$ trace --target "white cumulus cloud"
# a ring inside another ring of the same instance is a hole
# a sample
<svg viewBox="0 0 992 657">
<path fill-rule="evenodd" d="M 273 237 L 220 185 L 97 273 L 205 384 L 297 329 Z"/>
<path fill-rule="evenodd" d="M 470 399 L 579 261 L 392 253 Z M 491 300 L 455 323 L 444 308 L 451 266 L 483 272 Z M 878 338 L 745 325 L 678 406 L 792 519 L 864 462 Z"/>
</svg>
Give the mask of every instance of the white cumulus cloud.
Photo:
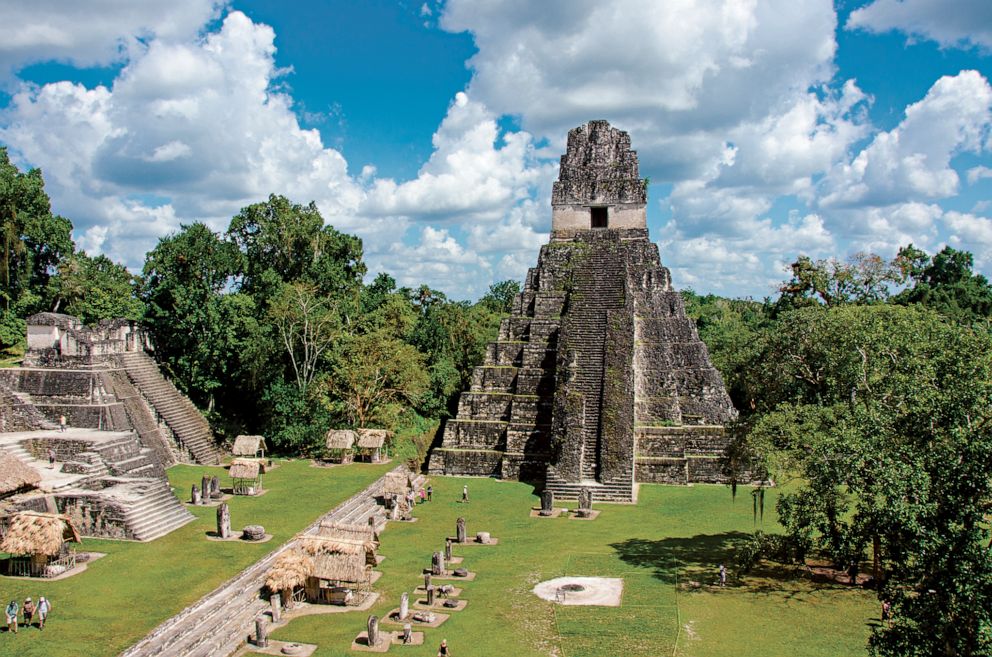
<svg viewBox="0 0 992 657">
<path fill-rule="evenodd" d="M 942 0 L 875 0 L 867 5 L 852 12 L 846 24 L 846 29 L 860 29 L 880 33 L 896 30 L 912 37 L 933 40 L 946 47 L 966 45 L 977 45 L 986 49 L 992 48 L 992 4 L 985 0 L 955 0 L 952 4 Z"/>
</svg>

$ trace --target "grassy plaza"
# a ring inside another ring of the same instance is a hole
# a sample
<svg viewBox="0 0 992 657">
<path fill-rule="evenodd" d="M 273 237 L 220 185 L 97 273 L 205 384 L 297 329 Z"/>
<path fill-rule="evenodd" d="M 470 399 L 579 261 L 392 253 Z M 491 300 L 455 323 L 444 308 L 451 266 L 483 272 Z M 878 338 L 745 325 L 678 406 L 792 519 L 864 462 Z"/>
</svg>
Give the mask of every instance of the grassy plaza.
<svg viewBox="0 0 992 657">
<path fill-rule="evenodd" d="M 732 579 L 724 590 L 714 586 L 720 561 L 732 564 L 732 544 L 754 529 L 750 499 L 733 502 L 728 488 L 719 485 L 686 487 L 641 485 L 638 505 L 596 505 L 602 512 L 596 520 L 529 518 L 530 507 L 540 504 L 530 485 L 485 479 L 433 478 L 434 502 L 416 507 L 417 523 L 391 523 L 382 534 L 383 575 L 374 586 L 381 597 L 369 612 L 303 616 L 273 634 L 272 638 L 318 644 L 317 656 L 356 655 L 349 647 L 371 613 L 382 618 L 399 605 L 400 596 L 422 584 L 422 568 L 429 566 L 432 551 L 443 549 L 444 537 L 454 534 L 456 518 L 465 516 L 470 537 L 487 530 L 500 542 L 494 546 L 453 547 L 476 580 L 459 584 L 469 604 L 437 629 L 426 629 L 425 645 L 389 649 L 413 657 L 434 656 L 442 638 L 456 657 L 500 655 L 582 657 L 618 655 L 675 655 L 689 657 L 794 655 L 799 644 L 804 655 L 830 657 L 863 652 L 871 622 L 878 622 L 873 594 L 843 585 L 812 583 L 797 571 L 760 571 L 739 583 Z M 621 607 L 563 607 L 541 600 L 530 592 L 538 582 L 565 575 L 623 577 L 624 589 Z M 774 530 L 774 513 L 765 513 L 763 528 Z M 470 488 L 470 504 L 460 503 L 462 485 Z M 690 580 L 703 584 L 698 590 L 682 586 Z M 383 624 L 383 631 L 400 628 Z"/>
<path fill-rule="evenodd" d="M 329 468 L 313 468 L 307 460 L 284 461 L 262 480 L 267 492 L 259 497 L 233 497 L 228 500 L 235 532 L 247 524 L 262 524 L 273 539 L 263 544 L 207 541 L 207 533 L 216 529 L 216 507 L 190 508 L 198 519 L 162 538 L 146 543 L 85 538 L 78 551 L 105 552 L 106 556 L 89 563 L 85 572 L 57 581 L 0 578 L 0 597 L 5 601 L 47 596 L 54 607 L 44 631 L 23 627 L 16 636 L 5 632 L 0 635 L 0 655 L 14 657 L 109 657 L 116 655 L 163 622 L 286 541 L 322 514 L 363 488 L 394 466 L 358 464 Z M 222 489 L 231 485 L 223 468 L 179 465 L 168 469 L 169 480 L 180 499 L 188 500 L 192 484 L 198 485 L 203 474 L 220 476 Z"/>
</svg>

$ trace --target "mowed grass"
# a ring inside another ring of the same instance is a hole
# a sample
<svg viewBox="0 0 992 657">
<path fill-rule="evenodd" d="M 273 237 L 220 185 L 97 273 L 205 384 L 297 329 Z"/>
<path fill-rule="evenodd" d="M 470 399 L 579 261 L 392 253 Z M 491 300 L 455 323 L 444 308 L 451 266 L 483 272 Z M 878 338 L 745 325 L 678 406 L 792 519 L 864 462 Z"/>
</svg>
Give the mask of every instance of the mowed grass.
<svg viewBox="0 0 992 657">
<path fill-rule="evenodd" d="M 323 513 L 362 489 L 395 465 L 356 464 L 331 468 L 312 468 L 307 461 L 280 461 L 280 466 L 262 478 L 266 494 L 252 498 L 238 496 L 228 500 L 234 532 L 248 524 L 262 524 L 274 539 L 264 544 L 207 541 L 207 533 L 216 530 L 216 507 L 191 509 L 198 519 L 151 543 L 86 539 L 78 549 L 108 554 L 88 565 L 87 571 L 61 581 L 24 580 L 0 577 L 0 602 L 45 596 L 52 600 L 53 610 L 44 631 L 23 627 L 17 635 L 0 632 L 0 656 L 23 657 L 99 657 L 116 655 L 161 623 L 283 543 Z M 181 500 L 188 500 L 192 484 L 199 484 L 202 474 L 219 475 L 222 489 L 231 486 L 227 471 L 219 467 L 175 466 L 168 471 L 170 482 Z"/>
<path fill-rule="evenodd" d="M 465 516 L 469 535 L 489 530 L 500 545 L 455 547 L 455 556 L 465 556 L 464 566 L 478 575 L 475 581 L 460 583 L 469 606 L 436 629 L 427 629 L 425 646 L 391 648 L 411 657 L 434 656 L 441 639 L 446 639 L 455 657 L 470 657 L 558 655 L 562 657 L 647 656 L 711 657 L 840 656 L 865 654 L 865 641 L 877 610 L 871 594 L 842 585 L 815 585 L 793 571 L 751 577 L 722 589 L 714 586 L 719 562 L 732 563 L 732 545 L 755 529 L 749 495 L 732 502 L 728 488 L 716 486 L 675 487 L 643 485 L 638 505 L 596 505 L 603 513 L 594 521 L 531 518 L 528 511 L 539 502 L 529 485 L 482 479 L 434 478 L 434 502 L 417 506 L 418 523 L 391 523 L 382 535 L 383 575 L 374 587 L 382 597 L 370 611 L 302 617 L 275 632 L 273 638 L 319 644 L 319 657 L 356 655 L 348 649 L 372 612 L 382 618 L 398 606 L 401 593 L 422 584 L 422 568 L 429 566 L 432 551 L 443 549 L 444 537 L 454 533 L 456 517 Z M 621 607 L 562 607 L 540 600 L 530 592 L 538 582 L 565 575 L 623 577 L 624 591 Z M 766 513 L 760 528 L 775 531 L 774 513 Z M 471 503 L 459 503 L 463 483 L 469 484 Z M 679 585 L 690 580 L 702 583 L 701 589 L 687 590 Z M 765 504 L 774 507 L 774 495 Z M 383 630 L 400 628 L 383 624 Z"/>
</svg>

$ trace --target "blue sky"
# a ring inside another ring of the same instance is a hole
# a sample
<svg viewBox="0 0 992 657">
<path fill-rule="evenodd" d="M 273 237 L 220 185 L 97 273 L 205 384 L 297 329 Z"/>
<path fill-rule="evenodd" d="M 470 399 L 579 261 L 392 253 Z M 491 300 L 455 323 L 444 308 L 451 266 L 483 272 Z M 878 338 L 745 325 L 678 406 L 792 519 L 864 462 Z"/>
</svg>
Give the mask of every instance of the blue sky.
<svg viewBox="0 0 992 657">
<path fill-rule="evenodd" d="M 300 202 L 316 201 L 328 223 L 362 236 L 371 271 L 387 270 L 404 284 L 428 283 L 456 298 L 475 298 L 497 279 L 520 278 L 535 262 L 550 225 L 550 187 L 568 128 L 601 117 L 630 132 L 650 187 L 649 227 L 678 286 L 729 295 L 766 296 L 786 275 L 783 267 L 799 255 L 845 258 L 863 249 L 889 256 L 908 241 L 933 252 L 946 244 L 974 252 L 979 270 L 992 274 L 992 3 L 982 0 L 897 0 L 729 0 L 689 1 L 495 0 L 303 2 L 184 0 L 169 2 L 39 0 L 31 4 L 0 2 L 0 18 L 14 35 L 0 43 L 0 141 L 19 165 L 42 167 L 56 211 L 74 220 L 76 244 L 140 268 L 145 251 L 182 224 L 200 220 L 221 231 L 239 208 L 278 192 Z"/>
</svg>

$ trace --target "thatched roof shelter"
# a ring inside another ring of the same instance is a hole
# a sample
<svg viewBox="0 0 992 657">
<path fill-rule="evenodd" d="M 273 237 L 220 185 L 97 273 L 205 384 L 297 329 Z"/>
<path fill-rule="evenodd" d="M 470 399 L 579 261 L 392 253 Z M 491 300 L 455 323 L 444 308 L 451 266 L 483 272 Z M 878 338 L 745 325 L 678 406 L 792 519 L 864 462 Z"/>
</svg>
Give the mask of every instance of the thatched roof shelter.
<svg viewBox="0 0 992 657">
<path fill-rule="evenodd" d="M 80 534 L 67 515 L 27 511 L 23 511 L 14 515 L 9 521 L 6 533 L 0 544 L 0 551 L 18 555 L 43 555 L 53 557 L 59 555 L 65 542 L 81 542 Z"/>
<path fill-rule="evenodd" d="M 260 469 L 260 462 L 250 459 L 234 459 L 231 463 L 229 471 L 230 476 L 234 479 L 255 479 L 259 477 Z"/>
<path fill-rule="evenodd" d="M 366 582 L 370 577 L 370 569 L 366 564 L 365 550 L 353 553 L 337 552 L 320 552 L 312 557 L 314 566 L 310 576 L 324 580 L 355 583 Z"/>
<path fill-rule="evenodd" d="M 330 429 L 326 435 L 326 449 L 350 449 L 354 446 L 357 437 L 354 431 L 346 429 Z"/>
<path fill-rule="evenodd" d="M 232 449 L 233 456 L 242 456 L 255 457 L 263 454 L 267 448 L 264 437 L 260 435 L 238 435 L 235 439 Z"/>
<path fill-rule="evenodd" d="M 408 476 L 404 473 L 394 472 L 388 472 L 384 478 L 384 487 L 383 491 L 385 494 L 404 495 L 410 488 Z"/>
<path fill-rule="evenodd" d="M 9 453 L 0 452 L 0 495 L 13 492 L 23 488 L 36 486 L 41 481 L 41 477 L 37 472 Z"/>
<path fill-rule="evenodd" d="M 289 549 L 282 553 L 276 560 L 266 576 L 265 585 L 273 592 L 278 591 L 291 590 L 298 586 L 302 586 L 313 570 L 314 564 L 310 556 L 298 549 Z"/>
<path fill-rule="evenodd" d="M 365 428 L 357 430 L 357 447 L 364 449 L 378 449 L 382 447 L 387 439 L 392 436 L 392 432 L 382 429 L 370 429 Z"/>
</svg>

